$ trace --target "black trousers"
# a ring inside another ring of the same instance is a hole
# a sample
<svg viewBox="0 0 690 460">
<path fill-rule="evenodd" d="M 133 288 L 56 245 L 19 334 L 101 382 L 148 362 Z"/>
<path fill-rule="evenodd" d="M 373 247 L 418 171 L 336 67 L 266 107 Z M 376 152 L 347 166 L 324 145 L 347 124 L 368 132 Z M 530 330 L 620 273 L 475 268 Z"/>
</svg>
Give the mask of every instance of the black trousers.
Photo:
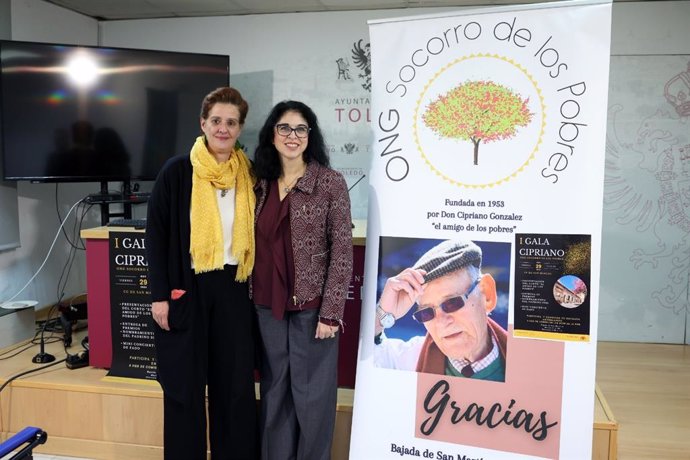
<svg viewBox="0 0 690 460">
<path fill-rule="evenodd" d="M 257 455 L 257 422 L 254 380 L 255 319 L 253 306 L 248 299 L 247 284 L 235 282 L 235 266 L 226 266 L 224 270 L 214 271 L 193 276 L 195 283 L 193 291 L 185 294 L 185 303 L 171 302 L 171 332 L 156 328 L 156 342 L 160 381 L 164 391 L 164 460 L 203 460 L 207 459 L 205 391 L 208 385 L 208 412 L 210 448 L 213 460 L 239 459 L 254 460 Z"/>
</svg>

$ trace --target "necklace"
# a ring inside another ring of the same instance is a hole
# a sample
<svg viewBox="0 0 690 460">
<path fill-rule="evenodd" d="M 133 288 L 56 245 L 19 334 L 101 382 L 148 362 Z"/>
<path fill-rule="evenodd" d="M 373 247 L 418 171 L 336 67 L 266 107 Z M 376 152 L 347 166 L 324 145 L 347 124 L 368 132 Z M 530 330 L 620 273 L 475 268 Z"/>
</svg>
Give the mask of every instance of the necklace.
<svg viewBox="0 0 690 460">
<path fill-rule="evenodd" d="M 306 163 L 302 163 L 300 168 L 300 172 L 297 172 L 293 180 L 289 183 L 285 180 L 285 176 L 284 171 L 278 179 L 278 184 L 281 188 L 284 193 L 287 194 L 292 190 L 300 178 L 305 174 L 307 165 Z M 281 183 L 281 178 L 282 180 L 282 186 Z"/>
<path fill-rule="evenodd" d="M 225 197 L 227 195 L 228 191 L 228 189 L 221 189 L 220 195 L 221 197 Z"/>
<path fill-rule="evenodd" d="M 296 184 L 296 182 L 303 176 L 298 176 L 288 185 L 283 178 L 283 183 L 282 188 L 283 186 L 283 190 L 286 194 L 288 193 L 293 189 Z M 279 181 L 280 183 L 280 178 Z"/>
</svg>

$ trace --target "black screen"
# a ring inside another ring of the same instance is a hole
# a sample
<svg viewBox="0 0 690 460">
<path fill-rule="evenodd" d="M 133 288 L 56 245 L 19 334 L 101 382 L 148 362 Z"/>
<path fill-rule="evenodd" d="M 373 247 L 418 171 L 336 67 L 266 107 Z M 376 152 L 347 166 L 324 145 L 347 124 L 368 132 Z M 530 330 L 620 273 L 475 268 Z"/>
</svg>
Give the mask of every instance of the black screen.
<svg viewBox="0 0 690 460">
<path fill-rule="evenodd" d="M 9 41 L 0 41 L 0 128 L 4 178 L 8 180 L 25 180 L 58 182 L 136 180 L 153 180 L 164 162 L 172 156 L 188 153 L 196 137 L 200 134 L 199 115 L 202 98 L 215 88 L 227 85 L 229 80 L 229 56 L 96 47 L 74 46 Z"/>
</svg>

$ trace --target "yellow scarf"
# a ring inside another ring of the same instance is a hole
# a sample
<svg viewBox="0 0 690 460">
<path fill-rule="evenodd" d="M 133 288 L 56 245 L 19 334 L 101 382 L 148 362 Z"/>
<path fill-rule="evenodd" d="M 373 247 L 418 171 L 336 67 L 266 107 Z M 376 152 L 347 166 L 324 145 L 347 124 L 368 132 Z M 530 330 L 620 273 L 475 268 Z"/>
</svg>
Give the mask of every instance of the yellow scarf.
<svg viewBox="0 0 690 460">
<path fill-rule="evenodd" d="M 234 221 L 232 232 L 232 254 L 239 262 L 235 280 L 245 282 L 253 268 L 255 255 L 254 222 L 255 195 L 253 189 L 253 179 L 250 173 L 250 163 L 243 151 L 239 148 L 234 150 L 228 161 L 219 164 L 208 150 L 203 137 L 199 136 L 190 153 L 193 172 L 191 204 L 191 233 L 190 252 L 193 259 L 195 272 L 200 273 L 220 269 L 224 266 L 224 253 L 222 227 L 215 189 L 236 189 Z"/>
</svg>

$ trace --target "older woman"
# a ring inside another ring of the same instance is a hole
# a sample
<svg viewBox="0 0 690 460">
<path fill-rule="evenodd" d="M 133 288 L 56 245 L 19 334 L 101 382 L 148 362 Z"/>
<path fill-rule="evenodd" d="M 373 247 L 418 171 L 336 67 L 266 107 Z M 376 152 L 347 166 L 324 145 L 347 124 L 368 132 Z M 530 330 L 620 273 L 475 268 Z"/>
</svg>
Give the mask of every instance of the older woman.
<svg viewBox="0 0 690 460">
<path fill-rule="evenodd" d="M 164 455 L 166 460 L 206 459 L 206 423 L 205 388 L 208 384 L 208 412 L 210 447 L 214 459 L 254 459 L 256 454 L 256 409 L 253 378 L 254 359 L 253 338 L 254 311 L 248 296 L 247 280 L 254 265 L 254 217 L 255 197 L 249 161 L 237 143 L 249 107 L 237 90 L 224 86 L 208 94 L 202 102 L 200 124 L 203 135 L 197 138 L 190 153 L 169 160 L 158 176 L 148 206 L 146 244 L 152 300 L 152 316 L 156 324 L 155 337 L 159 381 L 164 391 Z"/>
<path fill-rule="evenodd" d="M 258 180 L 256 217 L 257 252 L 252 281 L 252 289 L 263 347 L 261 374 L 261 451 L 263 459 L 329 459 L 335 419 L 337 384 L 338 331 L 342 323 L 345 300 L 352 274 L 352 231 L 349 196 L 344 177 L 330 167 L 323 138 L 313 111 L 302 102 L 286 101 L 275 105 L 260 132 L 254 167 Z"/>
</svg>

